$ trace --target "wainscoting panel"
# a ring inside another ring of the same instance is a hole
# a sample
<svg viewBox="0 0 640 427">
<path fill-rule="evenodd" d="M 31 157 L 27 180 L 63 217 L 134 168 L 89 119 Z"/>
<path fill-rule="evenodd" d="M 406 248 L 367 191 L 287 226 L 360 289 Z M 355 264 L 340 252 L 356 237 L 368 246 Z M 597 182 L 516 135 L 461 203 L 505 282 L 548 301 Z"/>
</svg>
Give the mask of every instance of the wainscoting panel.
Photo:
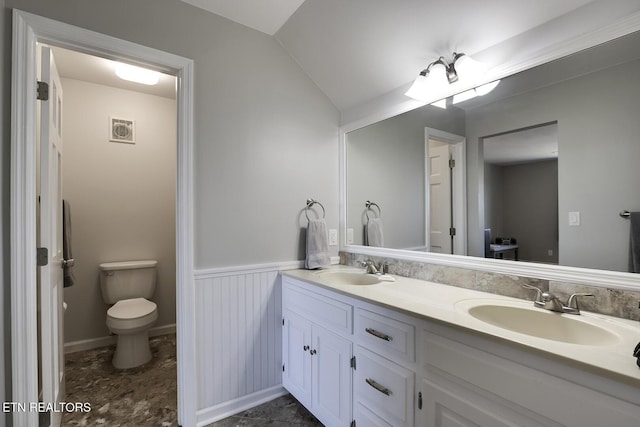
<svg viewBox="0 0 640 427">
<path fill-rule="evenodd" d="M 282 315 L 281 304 L 281 287 L 278 271 L 302 267 L 298 261 L 289 263 L 269 264 L 195 271 L 196 295 L 196 324 L 198 388 L 197 392 L 198 424 L 212 421 L 253 406 L 252 397 L 262 401 L 270 400 L 264 393 L 277 397 L 285 392 L 281 387 L 282 358 L 281 353 Z"/>
</svg>

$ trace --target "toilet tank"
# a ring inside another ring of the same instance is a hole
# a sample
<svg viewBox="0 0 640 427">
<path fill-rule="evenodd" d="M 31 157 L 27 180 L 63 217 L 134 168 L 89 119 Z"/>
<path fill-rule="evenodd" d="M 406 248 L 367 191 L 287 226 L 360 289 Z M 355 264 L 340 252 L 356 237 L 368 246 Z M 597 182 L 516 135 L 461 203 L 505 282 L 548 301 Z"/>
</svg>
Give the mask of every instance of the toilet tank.
<svg viewBox="0 0 640 427">
<path fill-rule="evenodd" d="M 100 283 L 104 301 L 109 304 L 113 304 L 120 300 L 134 298 L 143 298 L 150 299 L 155 291 L 156 279 L 156 271 L 157 261 L 153 260 L 145 260 L 143 261 L 130 261 L 106 263 L 100 264 Z"/>
</svg>

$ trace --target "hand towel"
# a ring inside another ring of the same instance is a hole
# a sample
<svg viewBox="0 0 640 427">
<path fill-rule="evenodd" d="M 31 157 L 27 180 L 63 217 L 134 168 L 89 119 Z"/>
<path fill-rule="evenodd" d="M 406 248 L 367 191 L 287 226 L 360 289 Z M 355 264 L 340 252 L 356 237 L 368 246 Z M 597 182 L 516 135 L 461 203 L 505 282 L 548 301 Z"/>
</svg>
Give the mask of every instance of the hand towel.
<svg viewBox="0 0 640 427">
<path fill-rule="evenodd" d="M 67 200 L 63 200 L 63 259 L 68 260 L 73 259 L 71 247 L 72 238 L 71 229 L 71 220 L 70 205 Z M 76 279 L 74 273 L 72 264 L 69 266 L 65 265 L 63 274 L 64 276 L 64 287 L 68 287 L 74 284 Z"/>
<path fill-rule="evenodd" d="M 383 247 L 383 234 L 381 218 L 370 218 L 367 224 L 367 234 L 367 245 L 375 247 Z"/>
<path fill-rule="evenodd" d="M 629 266 L 630 272 L 635 273 L 640 273 L 640 212 L 631 212 L 629 217 L 630 221 L 630 249 Z"/>
<path fill-rule="evenodd" d="M 306 241 L 306 253 L 305 268 L 309 269 L 313 269 L 330 265 L 330 258 L 328 250 L 328 242 L 326 225 L 324 219 L 313 219 L 308 222 Z"/>
</svg>

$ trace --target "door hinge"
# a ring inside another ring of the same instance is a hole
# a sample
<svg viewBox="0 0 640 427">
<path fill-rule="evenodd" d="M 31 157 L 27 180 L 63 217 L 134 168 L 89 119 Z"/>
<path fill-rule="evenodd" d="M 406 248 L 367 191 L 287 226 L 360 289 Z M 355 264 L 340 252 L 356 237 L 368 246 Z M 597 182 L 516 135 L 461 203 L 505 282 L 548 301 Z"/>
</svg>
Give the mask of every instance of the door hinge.
<svg viewBox="0 0 640 427">
<path fill-rule="evenodd" d="M 449 162 L 449 168 L 452 169 L 455 167 L 455 159 L 450 159 Z"/>
<path fill-rule="evenodd" d="M 285 371 L 285 366 L 283 363 L 282 370 L 284 373 Z"/>
<path fill-rule="evenodd" d="M 350 361 L 350 366 L 352 369 L 356 370 L 356 356 L 353 356 Z"/>
<path fill-rule="evenodd" d="M 38 81 L 36 90 L 37 94 L 37 100 L 47 101 L 49 98 L 49 84 L 45 82 L 41 81 Z"/>
<path fill-rule="evenodd" d="M 48 263 L 48 249 L 44 247 L 40 248 L 37 248 L 37 266 L 46 266 Z"/>
<path fill-rule="evenodd" d="M 418 409 L 420 409 L 421 411 L 423 404 L 422 394 L 420 391 L 418 394 Z"/>
<path fill-rule="evenodd" d="M 283 316 L 282 323 L 283 327 L 285 324 L 285 319 Z"/>
<path fill-rule="evenodd" d="M 350 427 L 356 427 L 356 423 L 355 419 L 353 420 L 352 421 L 350 425 Z"/>
<path fill-rule="evenodd" d="M 455 227 L 451 227 L 449 230 L 449 235 L 452 236 L 452 237 L 456 235 L 456 229 Z"/>
</svg>

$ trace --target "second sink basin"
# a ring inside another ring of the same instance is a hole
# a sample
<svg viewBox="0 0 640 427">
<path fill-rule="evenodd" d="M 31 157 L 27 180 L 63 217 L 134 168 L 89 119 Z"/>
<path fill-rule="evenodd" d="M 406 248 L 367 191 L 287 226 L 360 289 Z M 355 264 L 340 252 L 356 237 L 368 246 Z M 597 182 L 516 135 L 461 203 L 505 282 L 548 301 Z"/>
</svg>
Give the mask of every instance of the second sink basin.
<svg viewBox="0 0 640 427">
<path fill-rule="evenodd" d="M 612 345 L 619 342 L 620 338 L 613 330 L 599 325 L 598 323 L 607 323 L 602 319 L 583 314 L 579 315 L 560 314 L 534 307 L 529 304 L 498 300 L 465 300 L 456 304 L 456 309 L 466 312 L 477 320 L 514 332 L 549 340 L 572 344 L 600 346 Z"/>
<path fill-rule="evenodd" d="M 379 277 L 359 271 L 341 271 L 325 271 L 318 273 L 319 276 L 336 285 L 370 285 L 379 283 L 380 281 Z"/>
</svg>

